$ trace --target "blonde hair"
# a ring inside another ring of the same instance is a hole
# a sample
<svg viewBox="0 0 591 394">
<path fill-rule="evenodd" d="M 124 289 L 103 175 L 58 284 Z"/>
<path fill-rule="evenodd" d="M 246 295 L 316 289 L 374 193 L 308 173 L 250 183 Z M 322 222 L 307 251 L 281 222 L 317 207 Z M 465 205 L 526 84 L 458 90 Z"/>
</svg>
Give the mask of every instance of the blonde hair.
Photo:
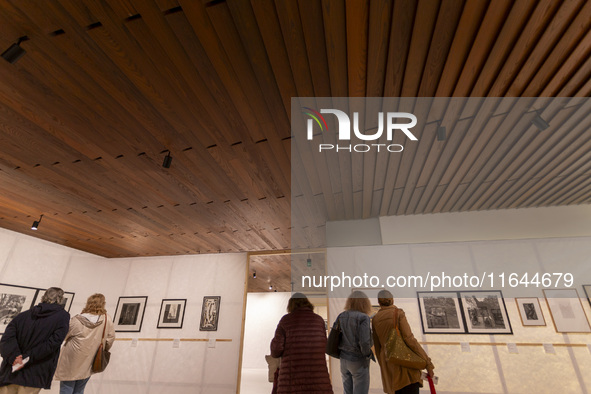
<svg viewBox="0 0 591 394">
<path fill-rule="evenodd" d="M 344 310 L 352 310 L 361 312 L 367 314 L 367 315 L 371 314 L 372 310 L 371 304 L 366 294 L 360 291 L 354 291 L 348 298 L 345 305 Z"/>
<path fill-rule="evenodd" d="M 106 314 L 105 304 L 106 304 L 105 298 L 103 294 L 100 293 L 96 293 L 88 297 L 86 305 L 81 313 L 88 313 L 97 315 Z"/>
</svg>

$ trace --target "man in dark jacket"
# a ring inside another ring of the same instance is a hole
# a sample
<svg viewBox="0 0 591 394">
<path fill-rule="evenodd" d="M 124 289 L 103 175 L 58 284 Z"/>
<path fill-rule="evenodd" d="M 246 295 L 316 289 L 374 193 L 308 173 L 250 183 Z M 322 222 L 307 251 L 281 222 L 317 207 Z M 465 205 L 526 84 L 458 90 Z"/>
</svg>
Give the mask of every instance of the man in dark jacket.
<svg viewBox="0 0 591 394">
<path fill-rule="evenodd" d="M 70 316 L 64 309 L 62 304 L 64 292 L 59 288 L 52 287 L 47 290 L 42 298 L 41 303 L 27 311 L 20 313 L 9 323 L 0 341 L 0 354 L 3 359 L 0 369 L 0 394 L 22 393 L 31 394 L 39 393 L 42 388 L 50 389 L 52 379 L 56 369 L 61 345 L 68 333 Z M 13 372 L 13 367 L 21 367 Z"/>
</svg>

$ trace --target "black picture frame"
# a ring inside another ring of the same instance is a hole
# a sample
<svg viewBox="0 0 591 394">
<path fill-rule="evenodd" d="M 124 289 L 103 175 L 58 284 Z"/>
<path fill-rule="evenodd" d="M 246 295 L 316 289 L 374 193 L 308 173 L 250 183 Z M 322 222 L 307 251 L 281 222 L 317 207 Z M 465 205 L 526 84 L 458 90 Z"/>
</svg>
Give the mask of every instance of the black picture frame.
<svg viewBox="0 0 591 394">
<path fill-rule="evenodd" d="M 8 325 L 16 315 L 29 309 L 34 305 L 34 301 L 37 297 L 38 289 L 31 287 L 7 284 L 0 283 L 0 334 L 3 334 Z"/>
<path fill-rule="evenodd" d="M 461 303 L 458 292 L 435 291 L 433 292 L 417 292 L 417 296 L 422 327 L 424 334 L 462 334 L 466 333 L 466 326 Z"/>
<path fill-rule="evenodd" d="M 143 319 L 147 302 L 148 296 L 121 296 L 118 300 L 116 311 L 114 316 L 115 332 L 141 332 L 141 328 L 143 323 Z"/>
<path fill-rule="evenodd" d="M 459 292 L 466 329 L 468 334 L 502 334 L 513 335 L 512 328 L 508 315 L 505 302 L 501 291 L 495 290 L 488 291 L 482 290 L 480 291 L 461 291 Z"/>
<path fill-rule="evenodd" d="M 160 312 L 157 325 L 157 328 L 170 329 L 181 329 L 183 325 L 184 318 L 187 299 L 163 299 L 161 305 Z"/>
<path fill-rule="evenodd" d="M 204 296 L 203 301 L 201 317 L 199 331 L 217 331 L 218 327 L 220 305 L 221 303 L 221 296 Z"/>
</svg>

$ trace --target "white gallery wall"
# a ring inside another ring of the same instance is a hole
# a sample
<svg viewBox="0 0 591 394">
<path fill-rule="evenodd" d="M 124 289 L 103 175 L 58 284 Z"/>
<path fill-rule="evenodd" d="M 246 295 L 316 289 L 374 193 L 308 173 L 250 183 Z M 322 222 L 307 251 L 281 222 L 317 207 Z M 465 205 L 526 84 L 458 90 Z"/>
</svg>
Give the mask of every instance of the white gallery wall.
<svg viewBox="0 0 591 394">
<path fill-rule="evenodd" d="M 86 393 L 130 393 L 191 393 L 224 394 L 235 393 L 237 384 L 246 261 L 246 254 L 226 254 L 118 259 L 103 258 L 6 230 L 0 228 L 0 283 L 42 288 L 57 286 L 76 294 L 70 310 L 72 315 L 80 312 L 88 296 L 96 292 L 102 292 L 107 300 L 107 311 L 113 317 L 119 296 L 148 296 L 141 332 L 135 333 L 117 333 L 117 340 L 112 349 L 111 361 L 106 371 L 91 378 Z M 162 299 L 180 299 L 188 299 L 182 329 L 156 329 Z M 218 330 L 209 332 L 199 330 L 203 296 L 221 296 Z M 50 392 L 59 393 L 59 383 L 54 381 Z M 181 339 L 178 348 L 173 348 L 174 339 Z"/>
<path fill-rule="evenodd" d="M 326 236 L 336 245 L 327 250 L 328 275 L 341 275 L 345 272 L 351 275 L 375 274 L 383 279 L 387 275 L 419 275 L 445 273 L 449 275 L 479 275 L 493 273 L 496 279 L 494 286 L 485 286 L 484 290 L 501 290 L 513 334 L 423 334 L 417 292 L 431 289 L 409 287 L 392 289 L 396 305 L 404 309 L 413 332 L 433 360 L 435 372 L 440 378 L 437 393 L 591 393 L 591 333 L 557 333 L 541 286 L 525 288 L 523 284 L 511 289 L 507 282 L 502 287 L 498 275 L 518 272 L 520 279 L 523 273 L 574 273 L 573 289 L 577 291 L 587 322 L 591 323 L 591 306 L 582 286 L 591 284 L 591 237 L 588 233 L 591 221 L 591 211 L 588 206 L 520 210 L 511 210 L 515 215 L 492 215 L 488 212 L 380 218 L 375 236 L 371 246 L 359 246 L 353 227 L 346 229 L 347 224 L 335 222 L 326 227 L 340 227 L 337 237 Z M 526 326 L 522 324 L 515 297 L 537 297 L 546 326 Z M 329 301 L 330 323 L 343 309 L 345 298 L 352 289 L 341 289 Z M 381 393 L 380 371 L 374 363 L 371 370 L 371 393 Z M 338 360 L 332 359 L 333 384 L 339 391 L 341 386 Z M 461 241 L 469 232 L 471 241 Z M 365 291 L 374 295 L 380 288 Z M 567 288 L 565 282 L 560 282 L 558 288 Z M 567 225 L 576 216 L 573 227 Z M 457 288 L 458 291 L 480 289 Z M 422 392 L 429 392 L 426 385 Z M 372 304 L 378 303 L 373 297 Z"/>
</svg>

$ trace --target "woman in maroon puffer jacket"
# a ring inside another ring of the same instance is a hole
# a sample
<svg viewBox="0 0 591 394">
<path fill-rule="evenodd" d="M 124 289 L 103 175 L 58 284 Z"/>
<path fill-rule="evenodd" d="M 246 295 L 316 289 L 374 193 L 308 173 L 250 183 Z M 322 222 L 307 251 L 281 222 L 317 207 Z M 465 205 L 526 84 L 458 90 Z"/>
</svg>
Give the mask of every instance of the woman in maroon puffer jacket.
<svg viewBox="0 0 591 394">
<path fill-rule="evenodd" d="M 276 357 L 282 357 L 277 382 L 277 394 L 290 394 L 294 393 L 309 394 L 333 394 L 332 386 L 328 372 L 325 354 L 326 344 L 326 331 L 324 319 L 313 312 L 313 306 L 303 293 L 295 293 L 289 300 L 287 308 L 288 314 L 284 315 L 278 325 L 273 339 L 271 343 L 271 356 Z"/>
</svg>

